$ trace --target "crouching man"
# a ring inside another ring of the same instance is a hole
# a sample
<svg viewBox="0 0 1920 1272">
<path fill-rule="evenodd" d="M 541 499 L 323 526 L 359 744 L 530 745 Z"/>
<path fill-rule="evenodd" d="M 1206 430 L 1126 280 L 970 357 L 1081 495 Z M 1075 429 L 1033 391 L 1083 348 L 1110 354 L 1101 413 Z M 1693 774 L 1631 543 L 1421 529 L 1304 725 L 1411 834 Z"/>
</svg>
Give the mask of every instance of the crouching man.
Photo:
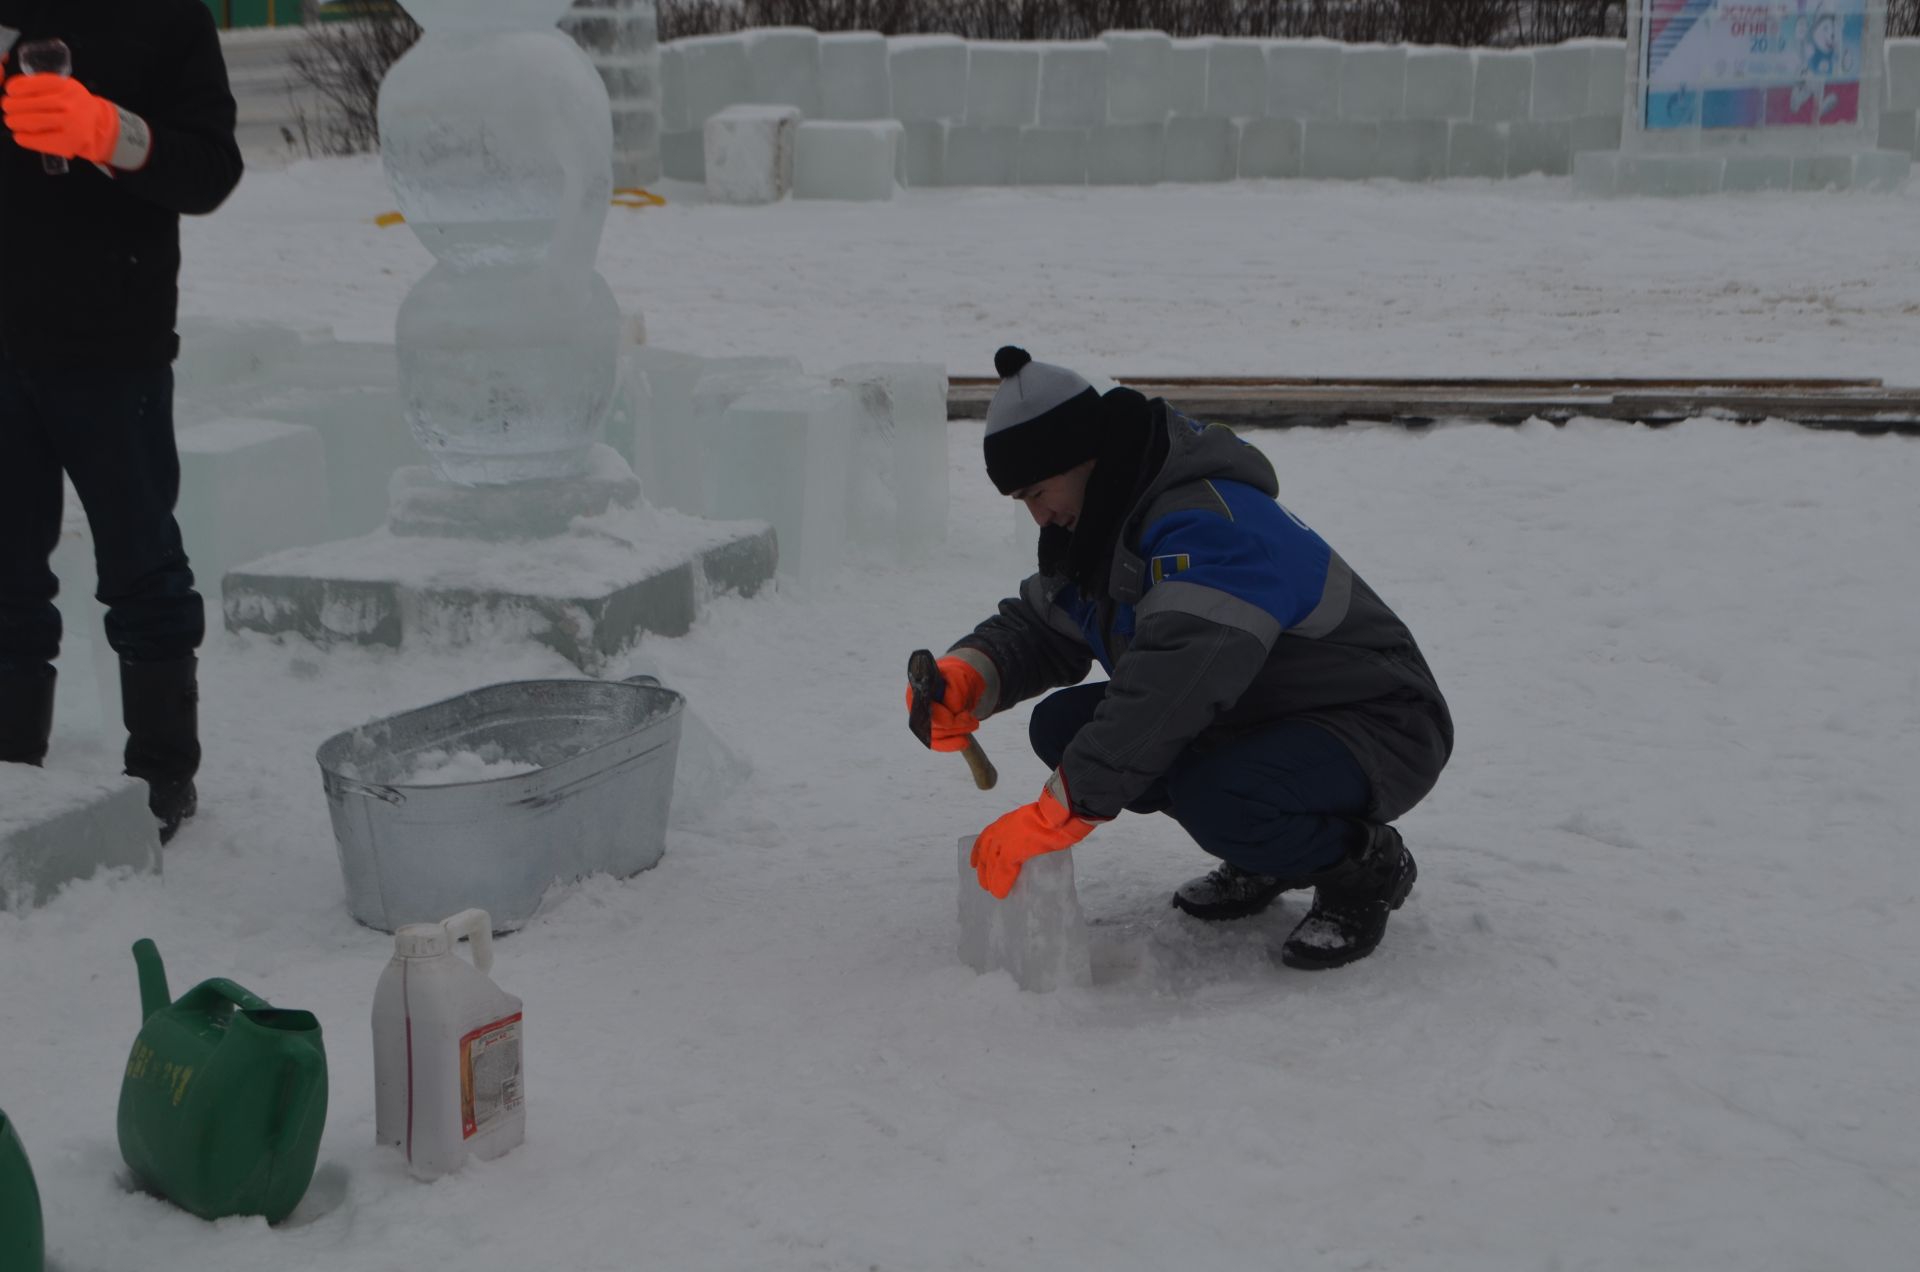
<svg viewBox="0 0 1920 1272">
<path fill-rule="evenodd" d="M 1426 662 L 1407 627 L 1328 544 L 1277 501 L 1276 472 L 1262 453 L 1220 425 L 1203 425 L 1124 387 L 1102 395 L 1076 373 L 1003 347 L 985 434 L 985 467 L 999 491 L 1023 501 L 1041 528 L 1037 573 L 940 661 L 945 693 L 932 708 L 932 746 L 957 751 L 985 717 L 1055 688 L 1031 713 L 1031 745 L 1053 771 L 1037 801 L 1004 815 L 979 834 L 972 859 L 982 888 L 1005 898 L 1027 859 L 1075 844 L 1122 811 L 1169 814 L 1219 865 L 1176 890 L 1172 904 L 1203 921 L 1252 917 L 1289 889 L 1314 889 L 1311 909 L 1274 953 L 1287 966 L 1311 969 L 1339 967 L 1373 952 L 1416 878 L 1415 862 L 1392 824 L 1431 790 L 1453 749 L 1452 719 Z M 1096 659 L 1110 679 L 1081 684 Z"/>
</svg>

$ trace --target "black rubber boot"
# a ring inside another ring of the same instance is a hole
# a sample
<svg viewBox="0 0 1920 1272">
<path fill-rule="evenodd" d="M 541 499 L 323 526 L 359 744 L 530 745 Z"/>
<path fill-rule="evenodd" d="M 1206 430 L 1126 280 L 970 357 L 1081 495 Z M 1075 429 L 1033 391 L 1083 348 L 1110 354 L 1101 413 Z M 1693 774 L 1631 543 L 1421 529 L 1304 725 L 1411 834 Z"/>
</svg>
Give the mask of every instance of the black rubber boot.
<svg viewBox="0 0 1920 1272">
<path fill-rule="evenodd" d="M 1196 918 L 1206 921 L 1223 921 L 1251 917 L 1265 911 L 1286 889 L 1299 885 L 1295 881 L 1250 873 L 1229 862 L 1222 861 L 1213 871 L 1182 884 L 1173 895 L 1172 906 Z"/>
<path fill-rule="evenodd" d="M 165 662 L 140 663 L 121 661 L 123 720 L 129 734 L 125 752 L 125 773 L 148 782 L 150 810 L 159 821 L 161 843 L 169 842 L 183 822 L 197 811 L 197 794 L 193 780 L 202 759 L 197 726 L 197 658 L 190 656 Z"/>
<path fill-rule="evenodd" d="M 1316 885 L 1315 900 L 1307 915 L 1294 929 L 1279 950 L 1279 960 L 1292 968 L 1315 970 L 1344 966 L 1369 954 L 1381 943 L 1390 914 L 1404 903 L 1417 876 L 1417 867 L 1398 832 L 1390 824 L 1364 823 L 1364 840 L 1345 860 L 1309 880 Z"/>
<path fill-rule="evenodd" d="M 56 674 L 52 666 L 43 664 L 38 670 L 0 672 L 0 763 L 15 763 L 38 766 L 43 763 L 50 742 L 55 696 Z"/>
</svg>

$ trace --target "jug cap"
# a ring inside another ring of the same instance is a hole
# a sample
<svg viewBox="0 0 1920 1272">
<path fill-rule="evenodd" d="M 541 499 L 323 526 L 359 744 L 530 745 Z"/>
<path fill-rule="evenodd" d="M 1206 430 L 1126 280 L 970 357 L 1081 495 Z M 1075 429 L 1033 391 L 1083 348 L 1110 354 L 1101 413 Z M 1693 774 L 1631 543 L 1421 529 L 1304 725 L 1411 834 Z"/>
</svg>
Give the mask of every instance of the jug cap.
<svg viewBox="0 0 1920 1272">
<path fill-rule="evenodd" d="M 452 937 L 445 924 L 441 923 L 403 925 L 395 931 L 395 954 L 403 958 L 426 958 L 446 955 L 451 951 Z"/>
</svg>

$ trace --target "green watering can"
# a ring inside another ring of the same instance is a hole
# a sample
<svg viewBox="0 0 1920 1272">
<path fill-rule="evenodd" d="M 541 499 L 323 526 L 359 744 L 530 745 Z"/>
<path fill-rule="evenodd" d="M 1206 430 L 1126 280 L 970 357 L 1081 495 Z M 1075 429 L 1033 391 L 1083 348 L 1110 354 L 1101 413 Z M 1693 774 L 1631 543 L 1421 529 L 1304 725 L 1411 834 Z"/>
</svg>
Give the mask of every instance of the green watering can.
<svg viewBox="0 0 1920 1272">
<path fill-rule="evenodd" d="M 134 943 L 144 1021 L 129 1058 L 118 1107 L 118 1137 L 122 1154 L 138 1183 L 203 1219 L 258 1214 L 275 1223 L 292 1213 L 312 1180 L 325 1119 L 328 1090 L 320 1023 L 308 1012 L 276 1008 L 227 979 L 208 979 L 170 1003 L 164 968 L 153 941 L 144 938 Z"/>
<path fill-rule="evenodd" d="M 12 1272 L 41 1272 L 44 1266 L 42 1220 L 38 1192 L 24 1149 L 4 1111 L 0 1111 L 0 1267 Z"/>
</svg>

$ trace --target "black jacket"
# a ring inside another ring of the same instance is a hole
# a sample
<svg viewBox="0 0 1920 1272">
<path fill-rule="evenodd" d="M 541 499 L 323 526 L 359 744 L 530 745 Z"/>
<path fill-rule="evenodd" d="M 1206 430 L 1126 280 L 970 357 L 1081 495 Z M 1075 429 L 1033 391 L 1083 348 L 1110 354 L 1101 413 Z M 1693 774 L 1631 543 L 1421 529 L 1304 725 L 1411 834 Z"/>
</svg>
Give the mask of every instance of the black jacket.
<svg viewBox="0 0 1920 1272">
<path fill-rule="evenodd" d="M 67 175 L 47 175 L 40 154 L 24 150 L 0 127 L 0 357 L 19 365 L 101 368 L 165 366 L 178 352 L 179 215 L 213 212 L 238 184 L 243 164 L 234 136 L 236 111 L 212 14 L 201 0 L 0 0 L 0 24 L 20 30 L 22 41 L 60 37 L 70 46 L 75 79 L 147 123 L 154 139 L 147 163 L 137 171 L 106 172 L 76 159 Z M 18 61 L 10 55 L 5 67 L 11 75 Z"/>
</svg>

